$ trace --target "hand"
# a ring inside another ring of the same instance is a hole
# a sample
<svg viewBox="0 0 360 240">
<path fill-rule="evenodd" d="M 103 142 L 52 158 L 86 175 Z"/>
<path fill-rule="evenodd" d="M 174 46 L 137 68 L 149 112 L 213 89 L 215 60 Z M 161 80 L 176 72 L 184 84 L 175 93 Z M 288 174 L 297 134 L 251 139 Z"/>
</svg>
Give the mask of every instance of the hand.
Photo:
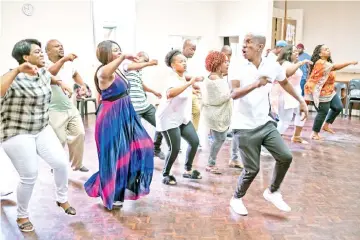
<svg viewBox="0 0 360 240">
<path fill-rule="evenodd" d="M 300 66 L 302 66 L 306 64 L 308 64 L 312 65 L 314 63 L 310 60 L 306 59 L 300 62 Z"/>
<path fill-rule="evenodd" d="M 72 89 L 62 82 L 61 81 L 59 85 L 63 91 L 69 98 L 71 97 L 73 92 L 72 93 Z"/>
<path fill-rule="evenodd" d="M 84 92 L 85 94 L 87 92 L 87 88 L 86 85 L 82 85 L 80 89 L 80 91 Z"/>
<path fill-rule="evenodd" d="M 204 78 L 202 77 L 192 77 L 190 81 L 192 85 L 197 82 L 203 81 Z"/>
<path fill-rule="evenodd" d="M 161 93 L 157 92 L 152 93 L 158 98 L 161 99 L 162 97 Z"/>
<path fill-rule="evenodd" d="M 37 74 L 38 70 L 37 66 L 34 65 L 27 62 L 24 63 L 19 66 L 18 67 L 18 71 L 23 73 L 27 73 L 28 74 L 33 75 Z"/>
<path fill-rule="evenodd" d="M 308 108 L 306 103 L 303 99 L 300 103 L 300 111 L 301 117 L 302 115 L 301 121 L 305 120 L 308 116 Z"/>
<path fill-rule="evenodd" d="M 271 83 L 271 82 L 268 77 L 262 76 L 264 77 L 260 77 L 257 82 L 256 85 L 257 83 L 257 88 L 264 86 L 269 83 Z"/>
<path fill-rule="evenodd" d="M 193 91 L 193 95 L 194 93 L 196 96 L 200 96 L 201 95 L 201 91 L 199 90 L 193 89 L 192 93 Z"/>
<path fill-rule="evenodd" d="M 195 82 L 192 86 L 194 90 L 200 90 L 200 88 Z"/>
<path fill-rule="evenodd" d="M 67 55 L 64 59 L 66 61 L 71 61 L 71 62 L 75 60 L 77 57 L 77 55 L 70 53 L 72 54 Z"/>
<path fill-rule="evenodd" d="M 358 63 L 358 61 L 354 61 L 353 60 L 352 65 L 357 65 Z"/>
<path fill-rule="evenodd" d="M 139 61 L 138 57 L 130 54 L 125 54 L 124 57 L 125 59 L 135 62 L 139 62 Z"/>
<path fill-rule="evenodd" d="M 158 65 L 158 60 L 150 60 L 149 62 L 149 66 L 153 66 Z"/>
<path fill-rule="evenodd" d="M 197 77 L 196 78 L 196 82 L 199 82 L 204 80 L 204 77 L 200 76 L 199 76 Z"/>
</svg>

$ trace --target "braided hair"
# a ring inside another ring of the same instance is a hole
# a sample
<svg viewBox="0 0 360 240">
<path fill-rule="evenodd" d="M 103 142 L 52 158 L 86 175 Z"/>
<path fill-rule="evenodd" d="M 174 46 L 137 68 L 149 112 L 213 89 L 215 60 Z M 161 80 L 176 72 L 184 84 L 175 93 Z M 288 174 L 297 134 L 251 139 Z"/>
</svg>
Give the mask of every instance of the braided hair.
<svg viewBox="0 0 360 240">
<path fill-rule="evenodd" d="M 317 45 L 314 50 L 312 55 L 311 60 L 313 63 L 314 64 L 310 65 L 310 70 L 309 75 L 310 75 L 312 71 L 314 66 L 319 59 L 321 59 L 320 55 L 321 49 L 324 44 L 319 44 L 321 45 Z M 331 63 L 333 62 L 331 56 L 330 55 L 328 59 L 326 60 Z"/>
<path fill-rule="evenodd" d="M 205 66 L 207 71 L 212 72 L 216 72 L 219 67 L 225 62 L 226 62 L 227 58 L 225 54 L 221 52 L 217 51 L 211 51 L 207 56 L 205 62 Z"/>
</svg>

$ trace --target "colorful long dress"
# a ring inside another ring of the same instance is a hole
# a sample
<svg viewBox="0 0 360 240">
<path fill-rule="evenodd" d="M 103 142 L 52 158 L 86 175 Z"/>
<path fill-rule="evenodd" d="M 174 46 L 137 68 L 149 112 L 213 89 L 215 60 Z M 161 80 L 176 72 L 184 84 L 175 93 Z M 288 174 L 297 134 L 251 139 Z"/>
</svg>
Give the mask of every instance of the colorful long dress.
<svg viewBox="0 0 360 240">
<path fill-rule="evenodd" d="M 142 125 L 134 109 L 128 94 L 128 81 L 116 74 L 115 79 L 111 86 L 101 93 L 102 102 L 98 110 L 95 128 L 95 138 L 98 152 L 99 166 L 99 171 L 92 176 L 84 185 L 87 193 L 90 197 L 101 197 L 103 201 L 104 206 L 110 210 L 112 209 L 114 201 L 135 200 L 142 196 L 149 194 L 152 179 L 154 164 L 153 142 Z"/>
</svg>

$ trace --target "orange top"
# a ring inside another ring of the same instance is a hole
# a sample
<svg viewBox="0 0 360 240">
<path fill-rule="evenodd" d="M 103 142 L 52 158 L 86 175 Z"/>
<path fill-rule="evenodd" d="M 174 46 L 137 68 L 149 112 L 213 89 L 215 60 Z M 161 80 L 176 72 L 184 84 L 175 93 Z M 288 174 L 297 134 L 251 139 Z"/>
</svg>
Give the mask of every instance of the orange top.
<svg viewBox="0 0 360 240">
<path fill-rule="evenodd" d="M 326 102 L 330 101 L 335 94 L 335 75 L 336 77 L 335 71 L 332 71 L 333 67 L 333 64 L 326 61 L 319 59 L 315 64 L 311 74 L 304 87 L 305 97 L 306 100 L 314 101 L 317 107 L 319 102 Z"/>
</svg>

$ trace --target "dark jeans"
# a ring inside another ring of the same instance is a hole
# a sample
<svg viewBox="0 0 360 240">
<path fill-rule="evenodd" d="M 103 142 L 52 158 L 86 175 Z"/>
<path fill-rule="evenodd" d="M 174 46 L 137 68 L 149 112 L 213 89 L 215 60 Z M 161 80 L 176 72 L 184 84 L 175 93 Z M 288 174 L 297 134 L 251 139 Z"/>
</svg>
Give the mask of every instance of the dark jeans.
<svg viewBox="0 0 360 240">
<path fill-rule="evenodd" d="M 237 139 L 244 168 L 238 180 L 238 184 L 234 196 L 236 198 L 241 198 L 245 195 L 247 190 L 258 173 L 260 165 L 260 156 L 261 146 L 264 146 L 271 154 L 275 158 L 276 162 L 270 187 L 270 191 L 274 192 L 278 190 L 283 180 L 292 161 L 292 155 L 280 134 L 277 130 L 275 122 L 269 122 L 263 125 L 254 129 L 233 130 L 235 139 L 236 137 Z"/>
<path fill-rule="evenodd" d="M 189 171 L 192 170 L 192 164 L 196 154 L 199 144 L 199 139 L 194 127 L 191 121 L 187 125 L 183 124 L 176 128 L 170 129 L 166 131 L 162 132 L 166 142 L 169 147 L 169 151 L 166 157 L 165 165 L 163 171 L 163 176 L 169 176 L 171 168 L 177 157 L 180 150 L 181 142 L 181 136 L 185 139 L 189 145 L 187 151 L 185 165 L 185 170 Z"/>
<path fill-rule="evenodd" d="M 319 133 L 321 130 L 324 121 L 326 121 L 326 123 L 332 124 L 336 118 L 341 112 L 343 109 L 343 105 L 339 96 L 335 95 L 331 101 L 327 102 L 323 102 L 319 103 L 319 107 L 317 108 L 315 107 L 318 113 L 317 114 L 315 118 L 312 130 L 315 132 Z"/>
<path fill-rule="evenodd" d="M 154 106 L 152 105 L 150 105 L 150 107 L 144 111 L 142 112 L 137 112 L 138 116 L 145 119 L 145 120 L 153 126 L 156 127 L 156 121 L 155 114 L 156 110 Z M 154 143 L 154 152 L 158 153 L 161 152 L 161 144 L 163 137 L 161 133 L 159 132 L 155 132 Z"/>
</svg>

